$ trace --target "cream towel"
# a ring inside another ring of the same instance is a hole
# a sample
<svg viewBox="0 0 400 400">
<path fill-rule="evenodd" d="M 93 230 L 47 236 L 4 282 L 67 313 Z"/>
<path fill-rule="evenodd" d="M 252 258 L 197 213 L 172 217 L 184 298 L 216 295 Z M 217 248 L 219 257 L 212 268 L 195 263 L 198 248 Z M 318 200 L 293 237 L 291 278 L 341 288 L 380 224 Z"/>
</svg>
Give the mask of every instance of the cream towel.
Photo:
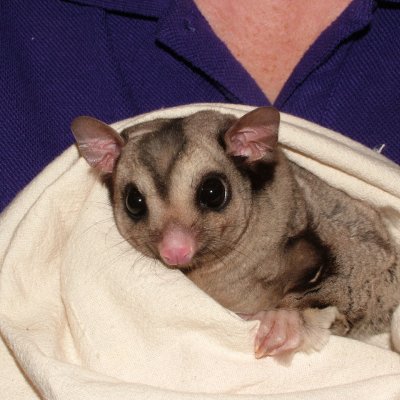
<svg viewBox="0 0 400 400">
<path fill-rule="evenodd" d="M 345 338 L 333 337 L 321 352 L 296 355 L 289 367 L 270 358 L 255 361 L 252 344 L 258 322 L 246 322 L 216 303 L 179 272 L 170 270 L 137 254 L 122 238 L 115 227 L 106 189 L 99 183 L 75 148 L 71 147 L 40 174 L 15 200 L 0 218 L 0 398 L 6 400 L 33 399 L 84 400 L 119 399 L 230 399 L 400 399 L 400 355 L 390 350 Z M 381 208 L 386 216 L 389 228 L 396 240 L 400 241 L 400 168 L 379 155 L 340 135 L 300 119 L 282 113 L 280 140 L 290 158 L 334 185 Z M 162 110 L 114 124 L 118 130 L 133 123 L 160 117 L 184 116 L 201 109 L 215 109 L 240 116 L 252 108 L 244 106 L 201 104 Z M 400 316 L 398 310 L 394 320 L 394 340 L 400 349 Z M 388 342 L 384 335 L 378 338 L 381 346 Z"/>
</svg>

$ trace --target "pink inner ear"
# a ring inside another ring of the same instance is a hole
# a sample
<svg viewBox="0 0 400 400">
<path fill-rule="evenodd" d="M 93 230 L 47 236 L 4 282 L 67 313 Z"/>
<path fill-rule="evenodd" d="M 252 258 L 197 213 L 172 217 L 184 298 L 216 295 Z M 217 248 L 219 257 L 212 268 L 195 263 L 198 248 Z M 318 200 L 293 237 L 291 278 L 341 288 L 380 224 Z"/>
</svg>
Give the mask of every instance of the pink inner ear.
<svg viewBox="0 0 400 400">
<path fill-rule="evenodd" d="M 115 161 L 119 157 L 121 150 L 125 143 L 117 131 L 108 125 L 94 118 L 86 116 L 79 116 L 71 123 L 71 128 L 77 142 L 81 155 L 84 157 L 91 167 L 95 168 L 103 173 L 111 173 L 115 165 Z"/>
<path fill-rule="evenodd" d="M 112 173 L 116 160 L 120 153 L 120 147 L 115 141 L 115 140 L 103 138 L 95 138 L 93 139 L 88 139 L 87 141 L 78 143 L 78 145 L 83 157 L 86 159 L 89 165 L 99 170 L 104 173 Z"/>
<path fill-rule="evenodd" d="M 246 157 L 246 162 L 250 163 L 261 159 L 265 162 L 271 162 L 274 160 L 275 150 L 278 140 L 278 134 L 280 118 L 278 110 L 272 107 L 260 107 L 248 113 L 235 122 L 233 126 L 226 132 L 224 137 L 227 148 L 227 153 L 236 156 Z"/>
<path fill-rule="evenodd" d="M 251 161 L 255 161 L 261 159 L 268 153 L 273 151 L 274 145 L 276 143 L 272 143 L 270 135 L 266 134 L 266 129 L 261 127 L 253 127 L 242 129 L 236 132 L 230 137 L 231 147 L 230 152 L 235 155 L 247 157 Z"/>
</svg>

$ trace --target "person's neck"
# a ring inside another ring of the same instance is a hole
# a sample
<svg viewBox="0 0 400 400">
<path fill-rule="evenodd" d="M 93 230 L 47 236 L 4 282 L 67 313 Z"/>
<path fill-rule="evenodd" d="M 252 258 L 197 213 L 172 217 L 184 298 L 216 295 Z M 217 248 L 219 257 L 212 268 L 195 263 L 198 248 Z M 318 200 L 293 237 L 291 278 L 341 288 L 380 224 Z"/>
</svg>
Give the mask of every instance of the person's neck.
<svg viewBox="0 0 400 400">
<path fill-rule="evenodd" d="M 196 4 L 218 37 L 224 42 L 231 52 L 255 80 L 272 103 L 276 100 L 285 83 L 304 54 L 317 38 L 343 11 L 350 4 L 351 0 L 327 0 L 323 1 L 307 0 L 250 0 L 245 2 L 232 0 L 194 0 Z"/>
</svg>

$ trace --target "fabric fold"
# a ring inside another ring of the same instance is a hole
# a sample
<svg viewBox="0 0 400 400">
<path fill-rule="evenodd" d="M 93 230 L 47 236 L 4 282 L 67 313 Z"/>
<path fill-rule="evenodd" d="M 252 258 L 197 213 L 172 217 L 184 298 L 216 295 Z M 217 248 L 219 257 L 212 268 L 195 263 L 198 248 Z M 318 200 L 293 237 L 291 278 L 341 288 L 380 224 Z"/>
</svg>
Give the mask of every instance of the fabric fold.
<svg viewBox="0 0 400 400">
<path fill-rule="evenodd" d="M 15 200 L 0 217 L 0 390 L 4 399 L 129 399 L 133 398 L 164 399 L 290 399 L 395 398 L 400 395 L 400 357 L 398 353 L 375 345 L 333 336 L 322 351 L 309 354 L 297 353 L 291 363 L 284 365 L 271 358 L 256 360 L 253 354 L 253 343 L 257 323 L 244 321 L 215 302 L 178 271 L 168 270 L 160 264 L 137 253 L 120 235 L 115 225 L 107 191 L 79 156 L 76 147 L 71 147 L 40 174 Z M 383 157 L 336 133 L 283 113 L 279 139 L 289 158 L 315 173 L 329 183 L 381 208 L 393 237 L 400 243 L 400 168 Z M 184 116 L 202 109 L 212 109 L 240 116 L 252 107 L 221 104 L 194 104 L 155 112 L 116 123 L 115 128 L 120 130 L 129 125 L 160 117 Z M 396 313 L 394 324 L 394 342 L 400 343 L 400 312 Z M 376 339 L 382 347 L 389 341 L 386 334 Z"/>
</svg>

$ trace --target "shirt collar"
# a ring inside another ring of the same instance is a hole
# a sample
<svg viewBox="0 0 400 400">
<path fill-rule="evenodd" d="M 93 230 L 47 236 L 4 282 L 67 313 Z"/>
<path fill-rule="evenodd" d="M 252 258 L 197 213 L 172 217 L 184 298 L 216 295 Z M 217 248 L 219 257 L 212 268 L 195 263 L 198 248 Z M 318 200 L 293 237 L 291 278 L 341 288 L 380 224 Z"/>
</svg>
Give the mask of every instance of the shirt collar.
<svg viewBox="0 0 400 400">
<path fill-rule="evenodd" d="M 257 94 L 258 103 L 263 104 L 267 100 L 253 80 L 243 79 L 243 66 L 229 64 L 230 74 L 226 73 L 225 59 L 230 57 L 225 46 L 215 41 L 215 37 L 210 27 L 202 21 L 204 18 L 191 0 L 143 0 L 139 1 L 131 0 L 63 0 L 70 2 L 117 12 L 128 13 L 158 20 L 157 37 L 158 41 L 191 64 L 213 78 L 226 90 L 229 97 L 233 96 L 238 101 L 246 103 L 248 98 L 253 98 Z M 301 68 L 296 69 L 278 97 L 276 104 L 281 105 L 286 101 L 294 90 L 314 67 L 320 63 L 339 43 L 357 31 L 364 29 L 371 22 L 375 8 L 391 3 L 398 4 L 400 0 L 353 0 L 344 12 L 333 25 L 332 29 L 328 29 L 317 41 L 307 59 L 308 63 L 301 63 Z M 240 90 L 236 90 L 239 81 L 244 82 Z M 214 42 L 214 47 L 207 45 Z M 239 98 L 237 93 L 241 93 Z"/>
<path fill-rule="evenodd" d="M 150 18 L 157 18 L 161 17 L 170 4 L 172 0 L 142 0 L 138 1 L 132 0 L 63 0 L 69 2 L 79 4 L 91 7 L 101 8 L 106 10 L 139 15 Z"/>
<path fill-rule="evenodd" d="M 112 11 L 131 13 L 144 16 L 145 17 L 150 17 L 157 18 L 162 16 L 169 7 L 173 1 L 171 0 L 143 0 L 139 1 L 131 0 L 63 0 L 65 1 L 84 5 L 94 7 L 101 8 Z M 400 0 L 373 0 L 376 5 L 392 3 L 400 3 Z"/>
</svg>

